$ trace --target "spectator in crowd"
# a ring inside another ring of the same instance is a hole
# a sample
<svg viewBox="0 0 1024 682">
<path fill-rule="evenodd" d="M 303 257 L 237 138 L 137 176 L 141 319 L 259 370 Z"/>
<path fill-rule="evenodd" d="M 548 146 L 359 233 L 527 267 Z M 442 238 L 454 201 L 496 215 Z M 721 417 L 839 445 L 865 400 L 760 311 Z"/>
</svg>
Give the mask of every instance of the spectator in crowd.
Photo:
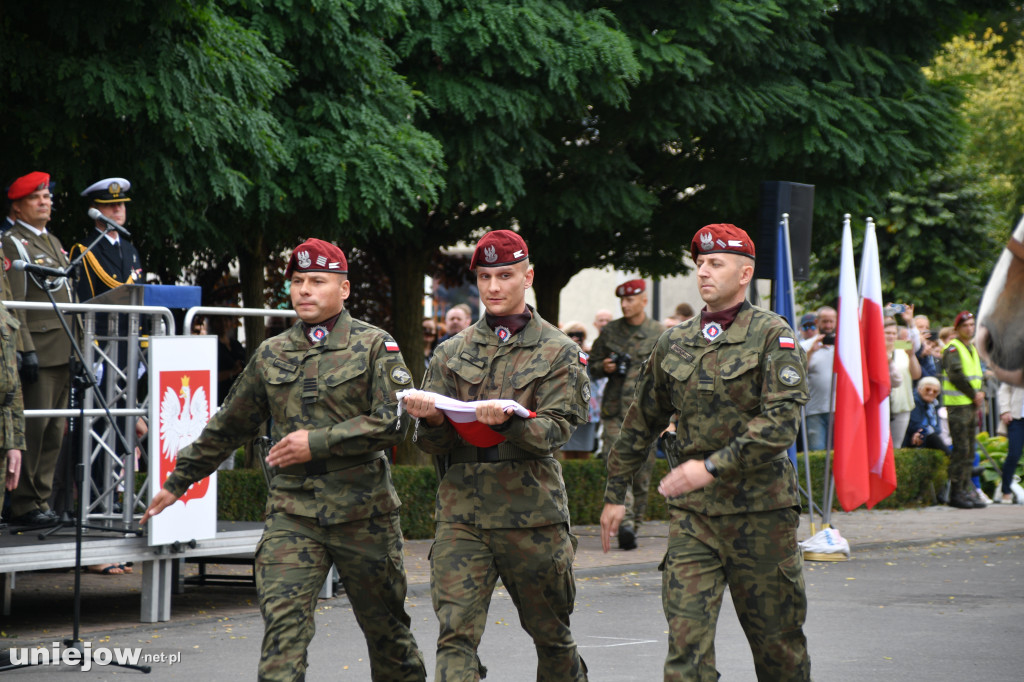
<svg viewBox="0 0 1024 682">
<path fill-rule="evenodd" d="M 916 353 L 922 372 L 922 376 L 940 377 L 941 373 L 941 364 L 942 348 L 939 343 L 938 336 L 938 332 L 930 329 L 926 329 L 923 331 L 918 330 L 921 337 L 921 343 L 920 350 Z"/>
<path fill-rule="evenodd" d="M 834 308 L 827 306 L 820 307 L 815 315 L 816 335 L 800 342 L 807 356 L 809 398 L 805 407 L 805 417 L 807 441 L 809 450 L 825 450 L 829 442 L 828 436 L 831 423 L 831 416 L 834 409 L 833 378 L 833 363 L 835 351 L 837 313 Z"/>
<path fill-rule="evenodd" d="M 605 309 L 599 309 L 596 313 L 592 324 L 596 330 L 595 334 L 599 336 L 603 329 L 613 318 L 613 313 Z"/>
<path fill-rule="evenodd" d="M 911 413 L 903 441 L 893 440 L 894 444 L 900 443 L 899 447 L 923 447 L 948 452 L 949 444 L 942 438 L 942 430 L 938 412 L 939 406 L 938 399 L 941 393 L 941 383 L 936 377 L 922 377 L 918 383 L 914 398 L 915 406 Z"/>
<path fill-rule="evenodd" d="M 647 298 L 645 280 L 635 278 L 616 287 L 615 294 L 620 298 L 623 317 L 615 320 L 606 325 L 594 344 L 588 368 L 590 376 L 595 379 L 607 378 L 601 409 L 603 438 L 601 456 L 606 458 L 619 434 L 621 423 L 632 400 L 642 364 L 647 360 L 663 330 L 660 324 L 646 315 Z M 643 521 L 655 456 L 655 445 L 651 443 L 648 459 L 634 478 L 625 503 L 626 515 L 618 530 L 618 544 L 621 549 L 628 550 L 636 548 L 636 538 Z"/>
<path fill-rule="evenodd" d="M 955 334 L 955 330 L 954 327 L 942 327 L 939 331 L 938 337 L 940 348 L 944 351 L 946 347 Z"/>
<path fill-rule="evenodd" d="M 921 368 L 911 347 L 911 342 L 898 340 L 898 324 L 894 318 L 886 317 L 884 321 L 884 332 L 889 361 L 891 383 L 890 402 L 890 430 L 893 444 L 903 444 L 912 411 L 915 405 L 913 382 L 921 378 Z"/>
<path fill-rule="evenodd" d="M 463 302 L 450 307 L 445 316 L 445 335 L 439 339 L 438 343 L 443 342 L 459 333 L 470 325 L 472 321 L 472 312 L 469 306 Z"/>
<path fill-rule="evenodd" d="M 599 403 L 595 398 L 594 381 L 591 379 L 590 404 L 590 417 L 587 422 L 577 426 L 569 440 L 561 449 L 562 454 L 565 459 L 587 459 L 596 448 L 599 419 Z M 563 331 L 585 351 L 589 353 L 589 346 L 586 342 L 586 333 L 585 328 L 580 322 L 569 322 L 563 325 Z M 597 404 L 597 417 L 595 420 L 593 406 Z"/>
<path fill-rule="evenodd" d="M 799 330 L 801 341 L 814 338 L 817 334 L 816 320 L 817 316 L 816 313 L 806 313 L 801 318 L 799 324 Z"/>
<path fill-rule="evenodd" d="M 208 332 L 205 317 L 196 315 L 192 320 L 190 330 L 191 335 L 206 335 Z"/>
<path fill-rule="evenodd" d="M 676 306 L 675 311 L 675 318 L 682 322 L 684 322 L 695 316 L 695 312 L 692 306 L 689 303 L 683 302 Z"/>
<path fill-rule="evenodd" d="M 70 386 L 69 362 L 71 342 L 53 309 L 17 311 L 20 328 L 18 363 L 25 409 L 52 410 L 67 408 Z M 19 178 L 7 189 L 16 224 L 3 235 L 3 252 L 7 261 L 21 260 L 51 268 L 65 269 L 69 262 L 60 240 L 47 230 L 53 208 L 49 174 L 41 172 L 33 172 Z M 28 419 L 25 428 L 26 448 L 23 454 L 18 487 L 11 494 L 11 523 L 16 525 L 41 526 L 56 524 L 58 518 L 48 505 L 66 421 L 62 416 Z M 23 272 L 10 275 L 12 300 L 49 303 L 47 289 L 58 303 L 72 302 L 73 296 L 67 277 L 56 278 Z"/>
<path fill-rule="evenodd" d="M 943 377 L 942 389 L 953 447 L 948 468 L 948 479 L 950 483 L 949 505 L 963 509 L 982 508 L 986 506 L 971 479 L 972 470 L 975 456 L 979 413 L 985 401 L 981 363 L 978 353 L 972 342 L 975 330 L 974 315 L 968 311 L 961 311 L 956 317 L 954 323 L 955 336 L 946 347 L 942 357 Z"/>
<path fill-rule="evenodd" d="M 223 403 L 236 379 L 241 374 L 245 367 L 247 359 L 245 349 L 237 338 L 238 318 L 229 316 L 218 315 L 210 317 L 210 333 L 215 334 L 218 338 L 218 406 Z"/>
<path fill-rule="evenodd" d="M 1024 499 L 1016 499 L 1011 488 L 1024 448 L 1024 388 L 1018 387 L 1002 382 L 999 388 L 997 400 L 1000 411 L 1000 431 L 1004 430 L 1008 440 L 1007 454 L 1002 467 L 1001 483 L 996 488 L 993 501 L 997 503 L 1008 501 L 1024 505 Z"/>
<path fill-rule="evenodd" d="M 422 322 L 424 345 L 423 349 L 424 361 L 424 368 L 428 367 L 430 358 L 438 342 L 438 334 L 437 330 L 438 326 L 435 320 L 430 317 L 424 317 Z"/>
</svg>

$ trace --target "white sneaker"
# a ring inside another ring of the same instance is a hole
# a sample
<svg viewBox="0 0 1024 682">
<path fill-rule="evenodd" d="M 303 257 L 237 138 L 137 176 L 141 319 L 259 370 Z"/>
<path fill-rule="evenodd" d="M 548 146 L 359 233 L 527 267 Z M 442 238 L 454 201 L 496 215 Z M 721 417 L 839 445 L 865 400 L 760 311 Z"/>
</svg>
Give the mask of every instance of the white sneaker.
<svg viewBox="0 0 1024 682">
<path fill-rule="evenodd" d="M 979 499 L 987 505 L 991 505 L 993 502 L 993 500 L 987 497 L 987 495 L 983 492 L 981 488 L 976 488 L 976 491 L 979 497 Z"/>
<path fill-rule="evenodd" d="M 1020 482 L 1020 476 L 1014 475 L 1011 485 L 1011 498 L 1014 503 L 1019 504 L 1024 504 L 1024 487 L 1021 486 Z"/>
<path fill-rule="evenodd" d="M 996 489 L 992 498 L 991 501 L 994 504 L 999 504 L 1003 503 L 1004 499 L 1004 494 L 1001 490 L 1001 486 L 997 485 Z M 1012 495 L 1008 497 L 1007 502 L 1012 502 Z"/>
</svg>

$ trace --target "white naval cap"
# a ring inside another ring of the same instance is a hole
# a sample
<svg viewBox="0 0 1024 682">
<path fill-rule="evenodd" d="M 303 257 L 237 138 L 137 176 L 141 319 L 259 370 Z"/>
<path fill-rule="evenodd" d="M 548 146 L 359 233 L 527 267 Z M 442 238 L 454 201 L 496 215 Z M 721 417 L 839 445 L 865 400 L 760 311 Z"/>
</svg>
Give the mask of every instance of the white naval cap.
<svg viewBox="0 0 1024 682">
<path fill-rule="evenodd" d="M 115 203 L 132 201 L 127 195 L 131 187 L 131 183 L 126 178 L 114 177 L 101 180 L 91 185 L 81 192 L 81 196 L 89 198 L 92 202 L 99 203 Z"/>
</svg>

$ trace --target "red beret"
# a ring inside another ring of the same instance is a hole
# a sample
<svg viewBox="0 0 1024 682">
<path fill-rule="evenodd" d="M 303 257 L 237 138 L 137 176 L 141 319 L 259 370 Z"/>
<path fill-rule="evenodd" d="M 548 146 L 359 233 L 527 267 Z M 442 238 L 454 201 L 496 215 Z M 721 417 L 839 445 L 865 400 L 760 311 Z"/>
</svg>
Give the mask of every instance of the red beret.
<svg viewBox="0 0 1024 682">
<path fill-rule="evenodd" d="M 470 265 L 471 271 L 477 267 L 497 267 L 509 265 L 526 260 L 529 255 L 526 243 L 517 233 L 509 230 L 496 230 L 487 233 L 484 237 L 480 239 L 473 254 Z"/>
<path fill-rule="evenodd" d="M 731 224 L 711 224 L 700 229 L 695 235 L 691 243 L 691 256 L 695 262 L 699 254 L 726 253 L 734 253 L 755 259 L 755 250 L 754 245 L 747 233 L 743 229 Z"/>
<path fill-rule="evenodd" d="M 311 237 L 294 249 L 285 272 L 285 277 L 290 279 L 292 272 L 332 272 L 340 274 L 347 274 L 347 260 L 342 250 L 334 244 Z"/>
<path fill-rule="evenodd" d="M 635 295 L 644 292 L 646 288 L 645 280 L 641 279 L 634 279 L 620 284 L 615 290 L 615 295 L 620 298 L 622 297 Z"/>
<path fill-rule="evenodd" d="M 954 323 L 954 329 L 958 328 L 960 324 L 966 321 L 973 320 L 974 318 L 973 314 L 968 311 L 961 311 L 956 317 Z"/>
<path fill-rule="evenodd" d="M 7 195 L 10 200 L 17 200 L 25 197 L 39 190 L 47 189 L 49 185 L 50 177 L 48 173 L 40 172 L 33 172 L 16 179 L 9 188 Z"/>
</svg>

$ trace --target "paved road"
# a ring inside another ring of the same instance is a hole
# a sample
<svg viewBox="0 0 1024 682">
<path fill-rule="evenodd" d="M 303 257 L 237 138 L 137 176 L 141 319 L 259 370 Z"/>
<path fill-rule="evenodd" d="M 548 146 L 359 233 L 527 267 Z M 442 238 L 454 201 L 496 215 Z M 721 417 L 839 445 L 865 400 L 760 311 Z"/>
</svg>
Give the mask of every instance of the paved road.
<svg viewBox="0 0 1024 682">
<path fill-rule="evenodd" d="M 853 560 L 841 563 L 808 563 L 805 568 L 810 604 L 808 632 L 815 679 L 828 681 L 927 680 L 979 679 L 987 682 L 1021 680 L 1018 646 L 1024 635 L 1024 537 L 1014 536 L 996 539 L 961 540 L 921 546 L 879 547 L 856 552 Z M 666 646 L 660 599 L 660 574 L 650 569 L 622 573 L 609 568 L 608 574 L 580 579 L 573 629 L 595 681 L 659 680 Z M 93 641 L 93 647 L 139 647 L 151 657 L 181 655 L 177 663 L 156 662 L 151 676 L 109 667 L 83 673 L 72 667 L 27 669 L 6 673 L 10 680 L 51 680 L 58 670 L 76 674 L 75 680 L 142 679 L 180 679 L 251 680 L 254 676 L 263 624 L 257 615 L 245 614 L 217 620 L 158 627 L 134 627 L 110 633 L 108 641 Z M 344 598 L 321 602 L 307 680 L 366 680 L 370 678 L 363 641 Z M 532 645 L 519 626 L 511 600 L 499 589 L 493 601 L 480 657 L 490 669 L 487 682 L 533 680 L 536 663 Z M 719 668 L 724 680 L 754 680 L 749 650 L 726 598 L 716 642 Z M 436 624 L 428 595 L 420 593 L 409 599 L 409 611 L 432 678 Z"/>
</svg>

